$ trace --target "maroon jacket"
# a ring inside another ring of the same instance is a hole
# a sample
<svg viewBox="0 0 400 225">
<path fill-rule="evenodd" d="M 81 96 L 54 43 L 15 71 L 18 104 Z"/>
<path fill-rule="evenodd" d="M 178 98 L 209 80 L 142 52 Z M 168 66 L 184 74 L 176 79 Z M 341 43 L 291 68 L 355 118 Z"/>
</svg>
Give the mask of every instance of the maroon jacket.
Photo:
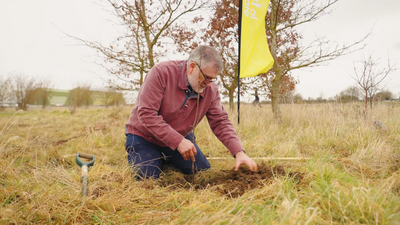
<svg viewBox="0 0 400 225">
<path fill-rule="evenodd" d="M 175 150 L 183 138 L 193 130 L 193 125 L 196 126 L 205 115 L 213 132 L 222 143 L 228 148 L 233 156 L 239 151 L 244 149 L 240 142 L 233 126 L 228 117 L 228 115 L 221 103 L 217 85 L 213 83 L 203 91 L 200 95 L 197 124 L 194 124 L 197 106 L 197 98 L 188 98 L 185 104 L 185 91 L 188 91 L 186 75 L 186 61 L 170 61 L 157 64 L 152 68 L 146 76 L 138 95 L 136 103 L 131 113 L 128 123 L 126 124 L 127 132 L 143 137 L 148 141 L 163 147 L 168 147 Z"/>
</svg>

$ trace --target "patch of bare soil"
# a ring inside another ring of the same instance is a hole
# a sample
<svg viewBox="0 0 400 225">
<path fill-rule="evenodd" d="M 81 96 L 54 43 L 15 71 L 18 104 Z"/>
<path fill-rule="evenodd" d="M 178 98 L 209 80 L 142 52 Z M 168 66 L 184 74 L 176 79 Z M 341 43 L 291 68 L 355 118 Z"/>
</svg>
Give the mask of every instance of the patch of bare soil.
<svg viewBox="0 0 400 225">
<path fill-rule="evenodd" d="M 222 170 L 215 173 L 201 173 L 194 175 L 185 175 L 181 178 L 175 177 L 175 179 L 164 177 L 160 177 L 159 183 L 163 186 L 171 186 L 175 187 L 179 186 L 183 187 L 199 189 L 205 189 L 210 187 L 217 186 L 216 190 L 217 190 L 222 194 L 232 197 L 237 197 L 242 195 L 249 190 L 263 187 L 267 182 L 275 177 L 282 177 L 286 176 L 292 178 L 299 184 L 304 177 L 303 173 L 295 172 L 286 172 L 284 166 L 277 166 L 271 167 L 263 163 L 258 166 L 258 172 L 251 172 L 248 167 L 244 165 L 241 166 L 238 171 L 230 170 Z"/>
</svg>

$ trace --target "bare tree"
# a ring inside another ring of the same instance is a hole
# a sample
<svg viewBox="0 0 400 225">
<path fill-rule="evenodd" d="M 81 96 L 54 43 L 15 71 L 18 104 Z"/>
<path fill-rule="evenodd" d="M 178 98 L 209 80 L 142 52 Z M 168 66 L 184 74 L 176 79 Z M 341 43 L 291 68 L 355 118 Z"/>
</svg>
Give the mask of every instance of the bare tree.
<svg viewBox="0 0 400 225">
<path fill-rule="evenodd" d="M 34 101 L 37 96 L 36 95 L 36 91 L 39 85 L 37 79 L 38 78 L 31 77 L 21 74 L 14 74 L 11 78 L 11 86 L 10 84 L 11 92 L 11 99 L 15 102 L 17 103 L 17 110 L 22 110 L 26 111 L 28 108 L 28 104 Z"/>
<path fill-rule="evenodd" d="M 360 61 L 361 66 L 357 67 L 353 62 L 354 68 L 354 76 L 351 77 L 357 82 L 358 86 L 362 89 L 363 95 L 365 102 L 365 113 L 366 115 L 368 104 L 368 99 L 370 102 L 370 107 L 372 110 L 372 105 L 373 97 L 378 90 L 381 83 L 389 74 L 395 70 L 394 65 L 391 64 L 389 59 L 386 67 L 380 67 L 378 61 L 378 60 L 373 59 L 371 55 L 366 59 Z"/>
<path fill-rule="evenodd" d="M 67 101 L 67 103 L 69 106 L 71 114 L 75 114 L 77 108 L 82 106 L 86 106 L 87 107 L 92 104 L 93 100 L 92 97 L 93 91 L 90 90 L 90 84 L 78 84 L 75 88 L 69 91 L 69 95 Z"/>
<path fill-rule="evenodd" d="M 384 90 L 379 92 L 374 95 L 374 100 L 377 101 L 387 101 L 392 100 L 394 95 L 393 94 L 391 91 L 387 90 Z"/>
<path fill-rule="evenodd" d="M 318 19 L 329 12 L 331 7 L 339 0 L 328 0 L 324 1 L 316 0 L 310 0 L 306 1 L 300 0 L 271 0 L 266 22 L 266 31 L 272 56 L 275 62 L 272 69 L 266 74 L 260 76 L 269 92 L 274 118 L 280 120 L 281 114 L 278 103 L 279 97 L 286 92 L 294 89 L 297 82 L 291 75 L 292 71 L 300 68 L 316 66 L 363 48 L 365 39 L 370 35 L 366 35 L 359 40 L 348 45 L 339 46 L 334 44 L 330 41 L 322 38 L 318 38 L 307 46 L 301 46 L 299 41 L 303 36 L 295 29 L 300 25 L 314 21 Z"/>
<path fill-rule="evenodd" d="M 279 103 L 283 104 L 290 103 L 301 103 L 303 99 L 301 95 L 302 94 L 296 93 L 296 90 L 292 90 L 283 94 L 279 100 Z"/>
<path fill-rule="evenodd" d="M 46 106 L 51 104 L 50 99 L 51 99 L 53 95 L 54 83 L 53 83 L 51 78 L 47 77 L 49 78 L 44 78 L 40 81 L 39 86 L 40 90 L 38 94 L 38 97 L 41 99 L 42 105 L 43 110 Z"/>
<path fill-rule="evenodd" d="M 106 107 L 107 109 L 109 105 L 110 105 L 113 93 L 115 90 L 114 88 L 110 87 L 107 88 L 102 91 L 101 92 L 101 101 Z"/>
<path fill-rule="evenodd" d="M 116 106 L 125 105 L 126 103 L 124 98 L 121 92 L 113 92 L 112 97 L 111 95 L 111 100 L 110 104 L 114 106 Z"/>
<path fill-rule="evenodd" d="M 42 105 L 42 109 L 44 109 L 46 106 L 51 104 L 50 101 L 51 98 L 54 92 L 53 93 L 53 88 L 54 86 L 50 78 L 44 78 L 37 82 L 37 87 L 34 91 L 33 89 L 34 95 L 34 96 L 28 103 L 28 104 L 37 105 Z"/>
<path fill-rule="evenodd" d="M 350 86 L 344 90 L 340 92 L 338 96 L 336 97 L 337 99 L 338 100 L 343 103 L 350 102 L 359 101 L 359 99 L 361 95 L 360 90 L 357 86 L 353 85 L 354 86 Z"/>
<path fill-rule="evenodd" d="M 104 89 L 106 90 L 101 91 L 101 101 L 106 107 L 107 108 L 111 105 L 118 106 L 126 103 L 121 92 L 119 92 L 114 88 L 108 87 L 110 88 Z"/>
<path fill-rule="evenodd" d="M 101 55 L 105 57 L 105 63 L 100 63 L 107 70 L 111 77 L 108 81 L 110 86 L 126 90 L 138 88 L 142 84 L 144 76 L 166 52 L 170 53 L 174 48 L 177 52 L 186 51 L 197 46 L 194 39 L 196 33 L 193 28 L 188 27 L 187 22 L 196 23 L 202 21 L 201 17 L 191 16 L 189 14 L 203 8 L 206 4 L 201 0 L 195 0 L 191 1 L 181 0 L 168 1 L 162 0 L 138 0 L 134 1 L 124 0 L 107 0 L 112 7 L 116 16 L 120 19 L 122 26 L 126 28 L 126 33 L 118 38 L 110 45 L 106 46 L 99 42 L 84 40 L 79 38 L 73 37 L 86 45 L 98 51 Z"/>
<path fill-rule="evenodd" d="M 5 108 L 7 103 L 9 103 L 10 97 L 10 78 L 8 77 L 6 78 L 0 77 L 0 108 Z"/>
</svg>

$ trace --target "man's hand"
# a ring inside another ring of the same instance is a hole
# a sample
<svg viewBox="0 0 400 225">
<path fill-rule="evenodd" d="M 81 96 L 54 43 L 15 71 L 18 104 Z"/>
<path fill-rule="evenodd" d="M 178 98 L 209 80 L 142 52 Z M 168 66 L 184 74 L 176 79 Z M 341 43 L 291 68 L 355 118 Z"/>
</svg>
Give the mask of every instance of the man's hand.
<svg viewBox="0 0 400 225">
<path fill-rule="evenodd" d="M 195 156 L 197 153 L 196 149 L 193 143 L 185 138 L 183 138 L 183 139 L 179 144 L 177 148 L 180 153 L 186 161 L 191 160 L 194 162 L 195 160 Z"/>
<path fill-rule="evenodd" d="M 234 170 L 237 172 L 241 164 L 244 164 L 248 166 L 251 171 L 257 171 L 257 165 L 254 160 L 247 156 L 244 151 L 241 151 L 235 154 L 236 161 Z"/>
</svg>

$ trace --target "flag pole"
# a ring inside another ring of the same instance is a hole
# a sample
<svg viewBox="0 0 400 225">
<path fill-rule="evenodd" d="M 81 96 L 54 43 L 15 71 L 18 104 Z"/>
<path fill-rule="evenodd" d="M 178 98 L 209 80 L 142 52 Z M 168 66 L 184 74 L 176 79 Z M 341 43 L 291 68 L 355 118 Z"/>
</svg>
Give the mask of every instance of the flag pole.
<svg viewBox="0 0 400 225">
<path fill-rule="evenodd" d="M 242 17 L 242 0 L 239 0 L 239 13 L 238 30 L 238 36 L 239 34 L 238 43 L 238 75 L 237 79 L 238 85 L 238 102 L 237 100 L 238 108 L 238 124 L 240 124 L 240 64 L 241 46 L 241 29 L 242 23 L 241 25 Z"/>
</svg>

